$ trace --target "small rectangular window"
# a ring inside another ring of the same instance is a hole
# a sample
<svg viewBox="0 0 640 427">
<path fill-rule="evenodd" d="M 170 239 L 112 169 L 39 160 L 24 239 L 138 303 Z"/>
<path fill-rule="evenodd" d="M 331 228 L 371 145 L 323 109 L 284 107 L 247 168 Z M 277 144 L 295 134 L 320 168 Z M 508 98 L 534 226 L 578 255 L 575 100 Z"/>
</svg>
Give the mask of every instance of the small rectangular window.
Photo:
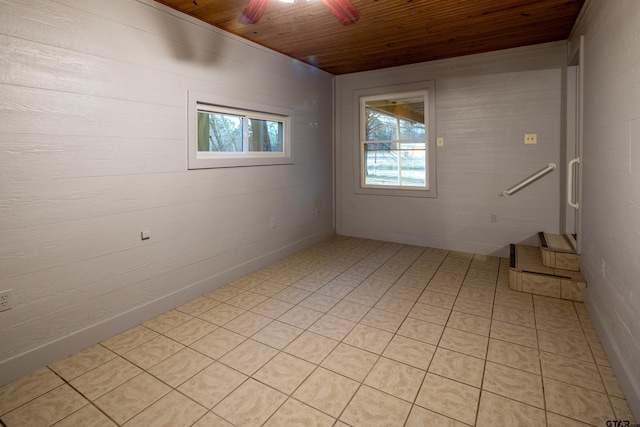
<svg viewBox="0 0 640 427">
<path fill-rule="evenodd" d="M 255 108 L 261 108 L 262 111 L 220 105 L 201 101 L 190 93 L 190 106 L 189 169 L 279 164 L 292 163 L 292 154 L 290 138 L 290 114 L 281 109 L 251 104 Z"/>
<path fill-rule="evenodd" d="M 402 195 L 425 197 L 435 197 L 435 156 L 433 140 L 433 103 L 428 89 L 397 92 L 363 96 L 359 97 L 360 137 L 360 183 L 358 192 L 367 194 Z"/>
</svg>

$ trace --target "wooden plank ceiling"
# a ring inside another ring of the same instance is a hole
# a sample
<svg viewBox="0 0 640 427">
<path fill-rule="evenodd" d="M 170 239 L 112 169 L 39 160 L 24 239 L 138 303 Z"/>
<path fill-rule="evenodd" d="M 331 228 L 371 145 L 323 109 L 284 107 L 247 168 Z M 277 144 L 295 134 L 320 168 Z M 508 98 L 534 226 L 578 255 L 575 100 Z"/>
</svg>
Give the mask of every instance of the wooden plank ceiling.
<svg viewBox="0 0 640 427">
<path fill-rule="evenodd" d="M 362 16 L 358 23 L 344 27 L 320 0 L 297 0 L 293 3 L 271 0 L 258 24 L 244 25 L 237 21 L 249 0 L 155 0 L 234 34 L 320 68 L 334 75 L 370 70 L 567 39 L 582 6 L 585 0 L 351 0 Z"/>
</svg>

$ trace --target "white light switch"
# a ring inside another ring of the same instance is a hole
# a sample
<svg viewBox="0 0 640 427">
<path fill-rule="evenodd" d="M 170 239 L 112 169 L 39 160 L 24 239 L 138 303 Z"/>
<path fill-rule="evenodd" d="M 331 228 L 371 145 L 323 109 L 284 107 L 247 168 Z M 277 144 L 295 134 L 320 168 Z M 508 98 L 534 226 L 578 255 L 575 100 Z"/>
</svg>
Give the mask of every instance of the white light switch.
<svg viewBox="0 0 640 427">
<path fill-rule="evenodd" d="M 437 147 L 443 147 L 444 145 L 444 138 L 442 137 L 437 137 L 436 144 L 437 142 Z"/>
</svg>

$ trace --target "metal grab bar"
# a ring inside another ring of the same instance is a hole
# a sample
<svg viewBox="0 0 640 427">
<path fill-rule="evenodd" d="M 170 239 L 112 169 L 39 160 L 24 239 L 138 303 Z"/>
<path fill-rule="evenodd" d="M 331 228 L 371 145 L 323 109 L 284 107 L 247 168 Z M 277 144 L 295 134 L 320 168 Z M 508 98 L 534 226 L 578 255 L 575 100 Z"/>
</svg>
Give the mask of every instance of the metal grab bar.
<svg viewBox="0 0 640 427">
<path fill-rule="evenodd" d="M 575 209 L 579 209 L 579 204 L 574 198 L 575 194 L 574 190 L 573 179 L 574 169 L 576 165 L 580 164 L 580 156 L 568 162 L 567 183 L 567 199 L 568 205 Z"/>
<path fill-rule="evenodd" d="M 501 193 L 501 196 L 507 197 L 517 192 L 546 175 L 557 168 L 557 165 L 554 163 L 549 163 L 546 167 L 526 178 L 524 180 Z"/>
</svg>

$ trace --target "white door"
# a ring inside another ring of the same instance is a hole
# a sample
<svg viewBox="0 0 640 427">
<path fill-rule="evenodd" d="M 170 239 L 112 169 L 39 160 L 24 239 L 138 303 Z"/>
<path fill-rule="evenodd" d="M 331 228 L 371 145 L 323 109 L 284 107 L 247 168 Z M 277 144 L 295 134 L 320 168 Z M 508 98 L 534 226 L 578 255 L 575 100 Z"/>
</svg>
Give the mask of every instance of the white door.
<svg viewBox="0 0 640 427">
<path fill-rule="evenodd" d="M 566 170 L 566 202 L 565 231 L 567 236 L 577 253 L 580 253 L 581 233 L 580 234 L 581 216 L 580 196 L 581 192 L 581 175 L 582 161 L 581 157 L 582 137 L 582 119 L 583 77 L 582 72 L 583 68 L 584 44 L 582 36 L 579 46 L 570 59 L 567 71 L 567 140 L 566 157 L 567 161 Z"/>
</svg>

